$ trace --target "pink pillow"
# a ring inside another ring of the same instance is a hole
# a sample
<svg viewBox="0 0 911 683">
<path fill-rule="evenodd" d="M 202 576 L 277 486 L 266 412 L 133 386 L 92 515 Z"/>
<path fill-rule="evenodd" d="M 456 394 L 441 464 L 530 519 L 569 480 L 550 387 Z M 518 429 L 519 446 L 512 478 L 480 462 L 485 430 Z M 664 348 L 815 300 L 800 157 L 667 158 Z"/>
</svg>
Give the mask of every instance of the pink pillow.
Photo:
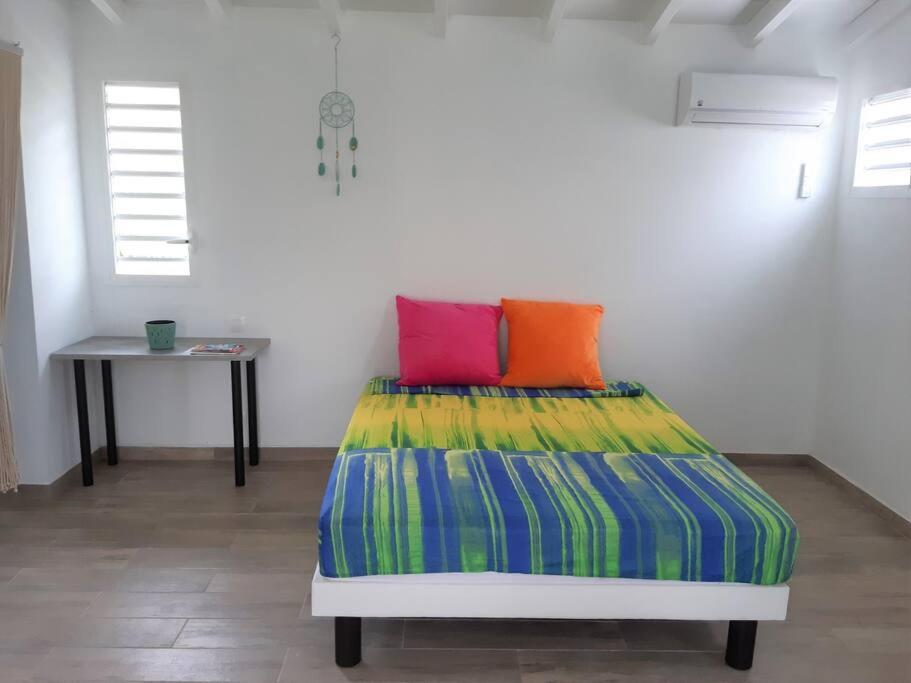
<svg viewBox="0 0 911 683">
<path fill-rule="evenodd" d="M 408 386 L 452 384 L 459 385 L 497 385 L 501 379 L 498 350 L 498 328 L 502 313 L 501 306 L 420 301 L 396 296 L 399 330 L 399 356 L 401 377 L 397 384 Z"/>
</svg>

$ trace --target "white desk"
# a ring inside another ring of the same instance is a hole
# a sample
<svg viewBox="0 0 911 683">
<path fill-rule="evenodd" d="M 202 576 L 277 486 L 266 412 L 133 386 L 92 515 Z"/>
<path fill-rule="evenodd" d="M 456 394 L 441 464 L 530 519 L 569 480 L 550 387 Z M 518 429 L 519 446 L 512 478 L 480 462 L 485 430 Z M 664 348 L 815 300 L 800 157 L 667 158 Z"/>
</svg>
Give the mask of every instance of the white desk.
<svg viewBox="0 0 911 683">
<path fill-rule="evenodd" d="M 243 361 L 246 365 L 250 466 L 259 464 L 259 454 L 255 358 L 271 343 L 269 338 L 176 338 L 174 349 L 161 351 L 150 350 L 145 337 L 117 337 L 93 336 L 52 353 L 51 359 L 72 360 L 74 364 L 83 482 L 85 486 L 93 486 L 93 473 L 85 377 L 85 360 L 101 360 L 105 418 L 107 459 L 109 465 L 117 465 L 117 452 L 112 380 L 112 361 L 116 360 L 230 362 L 231 375 L 235 473 L 235 486 L 245 486 L 242 391 L 240 366 Z M 238 354 L 191 355 L 189 349 L 198 344 L 214 344 L 237 343 L 244 345 L 244 351 Z"/>
</svg>

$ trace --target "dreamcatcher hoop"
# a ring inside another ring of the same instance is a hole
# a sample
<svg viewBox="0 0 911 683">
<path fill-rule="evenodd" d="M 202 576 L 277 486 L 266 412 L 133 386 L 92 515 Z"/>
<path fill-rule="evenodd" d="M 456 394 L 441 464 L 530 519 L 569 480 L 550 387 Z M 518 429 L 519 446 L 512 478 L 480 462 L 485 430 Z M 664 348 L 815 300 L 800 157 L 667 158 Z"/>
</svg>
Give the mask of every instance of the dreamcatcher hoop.
<svg viewBox="0 0 911 683">
<path fill-rule="evenodd" d="M 320 117 L 323 123 L 333 128 L 343 128 L 351 124 L 354 119 L 355 113 L 354 103 L 348 95 L 342 92 L 336 90 L 328 93 L 321 99 L 319 107 Z"/>
</svg>

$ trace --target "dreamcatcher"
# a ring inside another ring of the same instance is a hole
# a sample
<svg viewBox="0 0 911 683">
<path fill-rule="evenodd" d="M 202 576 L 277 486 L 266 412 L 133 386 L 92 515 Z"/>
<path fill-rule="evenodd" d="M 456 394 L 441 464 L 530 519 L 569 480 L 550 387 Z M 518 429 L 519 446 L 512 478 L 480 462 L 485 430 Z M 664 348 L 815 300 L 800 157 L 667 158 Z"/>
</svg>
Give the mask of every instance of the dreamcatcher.
<svg viewBox="0 0 911 683">
<path fill-rule="evenodd" d="M 336 187 L 336 195 L 340 196 L 340 130 L 351 124 L 352 130 L 348 146 L 352 153 L 352 161 L 351 172 L 352 178 L 357 178 L 356 153 L 358 146 L 354 121 L 355 113 L 354 103 L 348 95 L 340 91 L 338 87 L 338 49 L 341 39 L 339 35 L 335 34 L 334 60 L 335 70 L 335 89 L 322 97 L 319 106 L 320 119 L 317 146 L 320 152 L 320 162 L 318 168 L 318 176 L 325 176 L 327 172 L 327 167 L 324 160 L 325 139 L 323 133 L 323 124 L 334 130 L 335 142 L 335 154 L 334 175 Z"/>
</svg>

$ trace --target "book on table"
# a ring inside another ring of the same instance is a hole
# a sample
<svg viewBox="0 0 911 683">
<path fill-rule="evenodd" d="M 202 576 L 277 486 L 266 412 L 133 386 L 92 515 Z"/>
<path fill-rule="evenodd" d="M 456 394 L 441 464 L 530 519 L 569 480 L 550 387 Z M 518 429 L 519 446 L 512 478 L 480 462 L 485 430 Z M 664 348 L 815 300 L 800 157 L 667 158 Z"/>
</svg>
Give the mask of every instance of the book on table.
<svg viewBox="0 0 911 683">
<path fill-rule="evenodd" d="M 215 343 L 213 344 L 198 344 L 190 349 L 190 355 L 235 355 L 240 353 L 245 349 L 244 345 L 236 343 Z"/>
</svg>

